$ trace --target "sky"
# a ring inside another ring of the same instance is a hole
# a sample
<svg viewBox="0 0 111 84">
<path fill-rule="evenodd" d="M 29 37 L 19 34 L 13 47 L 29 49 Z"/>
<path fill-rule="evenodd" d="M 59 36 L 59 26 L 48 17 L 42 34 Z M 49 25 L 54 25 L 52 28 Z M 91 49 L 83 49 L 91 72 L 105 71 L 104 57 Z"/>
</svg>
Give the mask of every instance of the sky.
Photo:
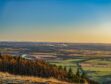
<svg viewBox="0 0 111 84">
<path fill-rule="evenodd" d="M 111 43 L 111 0 L 0 0 L 0 41 L 25 41 L 44 42 L 76 42 L 82 43 L 80 42 L 89 43 Z"/>
</svg>

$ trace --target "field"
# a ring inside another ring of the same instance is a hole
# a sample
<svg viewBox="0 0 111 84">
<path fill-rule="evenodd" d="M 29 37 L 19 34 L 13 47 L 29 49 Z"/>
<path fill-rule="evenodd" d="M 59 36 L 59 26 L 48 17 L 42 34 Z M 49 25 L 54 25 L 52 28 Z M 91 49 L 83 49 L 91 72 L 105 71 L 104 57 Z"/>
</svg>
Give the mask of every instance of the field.
<svg viewBox="0 0 111 84">
<path fill-rule="evenodd" d="M 51 62 L 51 64 L 54 64 L 58 66 L 64 66 L 62 67 L 66 66 L 67 68 L 67 69 L 71 67 L 74 73 L 76 73 L 77 69 L 78 68 L 77 63 L 81 63 L 80 64 L 82 68 L 89 78 L 97 81 L 101 83 L 101 84 L 105 84 L 110 81 L 111 75 L 110 76 L 111 72 L 111 60 L 110 62 L 111 58 L 105 58 L 103 59 L 99 58 L 101 59 L 97 58 L 98 59 L 94 58 L 87 60 L 85 60 L 85 57 L 83 57 L 79 59 L 75 58 L 77 59 L 69 59 L 61 61 Z"/>
<path fill-rule="evenodd" d="M 45 43 L 27 42 L 0 42 L 0 53 L 4 55 L 7 54 L 11 55 L 12 56 L 20 56 L 30 60 L 39 59 L 45 60 L 47 62 L 54 65 L 61 66 L 66 66 L 67 68 L 67 70 L 71 67 L 74 73 L 76 74 L 78 68 L 80 69 L 81 66 L 82 70 L 82 71 L 86 73 L 88 77 L 89 78 L 97 81 L 101 83 L 102 84 L 111 84 L 110 77 L 111 79 L 111 44 L 100 44 L 82 43 L 51 43 L 43 42 Z"/>
</svg>

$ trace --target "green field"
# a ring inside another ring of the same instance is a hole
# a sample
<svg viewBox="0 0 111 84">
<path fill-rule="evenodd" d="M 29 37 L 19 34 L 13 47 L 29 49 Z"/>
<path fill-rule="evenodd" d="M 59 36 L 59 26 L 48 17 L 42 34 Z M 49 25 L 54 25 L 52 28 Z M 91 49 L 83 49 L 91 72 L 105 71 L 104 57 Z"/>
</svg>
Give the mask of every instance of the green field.
<svg viewBox="0 0 111 84">
<path fill-rule="evenodd" d="M 80 63 L 83 69 L 87 74 L 87 76 L 94 80 L 95 80 L 101 83 L 102 84 L 103 84 L 103 83 L 106 79 L 111 78 L 111 62 L 109 58 L 101 59 L 92 59 L 85 61 L 82 62 L 81 61 L 86 59 L 84 56 L 83 58 L 69 59 L 60 61 L 52 62 L 50 63 L 53 64 L 54 64 L 58 66 L 64 66 L 62 67 L 66 66 L 67 68 L 67 69 L 71 67 L 74 73 L 76 73 L 77 69 L 77 62 L 81 62 L 82 63 Z M 86 66 L 87 64 L 91 66 Z M 83 63 L 84 66 L 82 66 Z"/>
</svg>

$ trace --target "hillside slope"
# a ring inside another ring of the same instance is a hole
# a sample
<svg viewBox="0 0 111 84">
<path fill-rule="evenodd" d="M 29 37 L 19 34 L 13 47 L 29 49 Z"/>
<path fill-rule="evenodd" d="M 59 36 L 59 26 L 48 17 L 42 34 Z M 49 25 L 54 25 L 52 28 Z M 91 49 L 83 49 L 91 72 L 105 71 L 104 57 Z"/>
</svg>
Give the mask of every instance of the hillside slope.
<svg viewBox="0 0 111 84">
<path fill-rule="evenodd" d="M 67 82 L 73 83 L 73 84 L 76 83 L 77 84 L 77 83 L 81 83 L 82 84 L 84 83 L 84 84 L 98 84 L 98 83 L 92 80 L 91 80 L 85 76 L 84 74 L 81 76 L 79 75 L 79 73 L 78 74 L 73 74 L 72 70 L 70 68 L 68 72 L 67 70 L 56 66 L 54 65 L 51 65 L 44 61 L 43 60 L 28 60 L 20 57 L 12 57 L 12 56 L 0 56 L 0 70 L 1 72 L 7 72 L 11 74 L 15 74 L 15 76 L 14 75 L 7 75 L 7 74 L 2 75 L 2 73 L 0 74 L 2 76 L 0 77 L 1 82 L 4 82 L 4 81 L 7 82 L 7 81 L 10 82 L 11 81 L 11 82 L 21 82 L 21 80 L 24 80 L 23 82 L 25 81 L 26 83 L 25 84 L 30 84 L 31 81 L 31 84 L 65 84 L 65 83 L 62 82 L 62 83 L 56 83 L 56 82 L 54 83 L 54 81 L 55 79 L 61 80 L 61 81 L 67 81 Z M 24 84 L 24 83 L 4 83 L 4 84 Z M 37 82 L 39 82 L 39 83 L 32 83 L 33 82 L 33 79 L 36 82 L 36 80 L 37 80 Z M 53 79 L 53 82 L 52 79 L 50 80 L 50 78 L 55 78 L 55 79 Z M 42 79 L 38 79 L 38 80 L 37 79 L 38 77 L 40 78 L 41 77 Z M 18 77 L 17 75 L 20 75 L 20 77 Z M 5 77 L 1 77 L 5 75 Z M 30 78 L 26 76 L 30 76 Z M 44 83 L 40 83 L 40 82 L 44 82 Z M 53 83 L 51 83 L 51 80 Z M 29 83 L 26 82 L 28 81 Z M 7 78 L 9 78 L 8 80 Z M 0 83 L 3 84 L 3 83 Z M 15 78 L 13 79 L 13 78 Z M 16 79 L 17 78 L 17 80 Z M 20 78 L 18 79 L 18 78 Z M 26 80 L 28 80 L 26 81 Z M 39 81 L 39 80 L 41 80 Z M 33 76 L 33 77 L 32 76 Z M 37 77 L 37 78 L 36 78 Z M 29 78 L 29 79 L 28 79 Z M 35 78 L 36 78 L 36 79 Z M 25 80 L 24 79 L 25 79 Z M 67 84 L 67 83 L 66 84 Z"/>
<path fill-rule="evenodd" d="M 2 72 L 0 72 L 0 84 L 14 84 L 12 83 L 17 84 L 70 84 L 72 83 L 63 82 L 65 81 L 60 81 L 56 79 L 52 78 L 45 78 L 35 77 L 31 76 L 33 77 L 27 76 L 13 75 L 8 73 Z M 74 83 L 73 82 L 73 84 L 74 84 Z"/>
</svg>

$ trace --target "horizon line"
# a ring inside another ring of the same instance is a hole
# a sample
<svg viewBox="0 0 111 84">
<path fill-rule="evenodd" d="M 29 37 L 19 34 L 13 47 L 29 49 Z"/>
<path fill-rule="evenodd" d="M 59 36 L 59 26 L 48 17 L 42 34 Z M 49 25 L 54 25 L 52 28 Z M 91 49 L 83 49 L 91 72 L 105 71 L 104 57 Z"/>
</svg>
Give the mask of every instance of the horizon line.
<svg viewBox="0 0 111 84">
<path fill-rule="evenodd" d="M 65 44 L 69 43 L 80 44 L 111 44 L 110 42 L 106 43 L 107 42 L 102 43 L 104 42 L 63 42 L 51 41 L 16 41 L 12 40 L 8 41 L 1 41 L 0 39 L 0 42 L 16 42 L 20 43 L 24 42 L 29 43 L 67 43 Z"/>
</svg>

